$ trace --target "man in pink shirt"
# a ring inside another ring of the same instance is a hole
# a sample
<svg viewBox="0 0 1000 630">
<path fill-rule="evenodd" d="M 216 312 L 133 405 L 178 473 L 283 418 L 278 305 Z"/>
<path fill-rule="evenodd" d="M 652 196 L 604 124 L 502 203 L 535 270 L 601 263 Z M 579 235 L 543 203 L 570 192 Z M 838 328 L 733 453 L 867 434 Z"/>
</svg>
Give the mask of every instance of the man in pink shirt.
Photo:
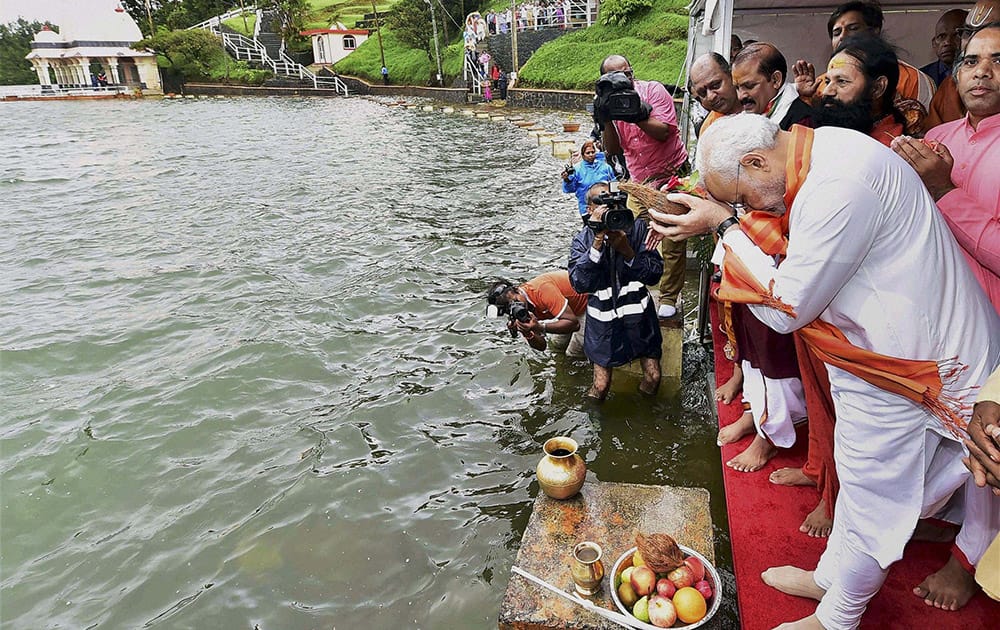
<svg viewBox="0 0 1000 630">
<path fill-rule="evenodd" d="M 955 78 L 961 99 L 968 112 L 963 118 L 937 126 L 927 133 L 925 139 L 931 146 L 911 138 L 897 138 L 892 148 L 914 166 L 938 205 L 980 283 L 1000 313 L 1000 178 L 995 174 L 1000 161 L 1000 25 L 995 23 L 973 34 L 960 61 Z"/>
<path fill-rule="evenodd" d="M 680 139 L 676 113 L 672 97 L 660 82 L 634 80 L 631 65 L 625 57 L 611 54 L 601 65 L 601 73 L 623 72 L 631 81 L 642 102 L 648 105 L 648 118 L 634 122 L 601 119 L 603 145 L 608 155 L 623 155 L 632 180 L 640 183 L 645 182 L 659 186 L 665 184 L 672 175 L 685 176 L 689 170 L 687 151 Z M 664 263 L 664 272 L 659 285 L 660 292 L 658 313 L 661 318 L 674 316 L 679 295 L 683 286 L 686 261 L 686 241 L 672 243 L 665 239 L 661 244 Z M 636 206 L 632 210 L 644 218 L 646 209 Z"/>
<path fill-rule="evenodd" d="M 926 134 L 927 143 L 905 137 L 898 137 L 891 147 L 913 166 L 934 198 L 979 282 L 995 307 L 1000 313 L 1000 178 L 995 175 L 1000 160 L 1000 23 L 994 22 L 983 27 L 972 35 L 960 60 L 954 79 L 967 113 L 963 118 L 937 126 Z M 977 590 L 973 577 L 974 569 L 958 548 L 954 546 L 952 556 L 944 567 L 924 580 L 914 591 L 926 604 L 948 610 L 955 610 L 963 606 Z M 962 296 L 941 296 L 945 300 L 961 301 Z"/>
</svg>

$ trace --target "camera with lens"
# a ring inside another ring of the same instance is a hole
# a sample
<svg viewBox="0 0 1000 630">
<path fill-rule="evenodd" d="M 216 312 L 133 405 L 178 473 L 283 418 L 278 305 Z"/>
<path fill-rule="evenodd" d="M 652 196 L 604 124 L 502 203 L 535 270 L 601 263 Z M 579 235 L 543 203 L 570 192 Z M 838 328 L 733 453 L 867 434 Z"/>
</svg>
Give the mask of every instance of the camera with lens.
<svg viewBox="0 0 1000 630">
<path fill-rule="evenodd" d="M 567 163 L 564 167 L 564 172 L 567 177 L 568 177 L 572 176 L 575 172 L 575 170 L 571 163 Z"/>
<path fill-rule="evenodd" d="M 607 208 L 601 219 L 597 221 L 588 218 L 587 226 L 595 232 L 606 230 L 618 230 L 627 231 L 632 228 L 634 221 L 633 212 L 626 206 L 628 197 L 626 193 L 615 190 L 603 193 L 593 200 L 596 205 L 606 206 Z"/>
<path fill-rule="evenodd" d="M 603 74 L 597 81 L 595 88 L 596 95 L 595 110 L 601 117 L 610 120 L 639 121 L 648 116 L 648 112 L 644 112 L 643 104 L 641 99 L 628 76 L 623 71 L 614 71 Z"/>
<path fill-rule="evenodd" d="M 512 300 L 509 305 L 509 316 L 511 321 L 518 321 L 525 324 L 530 323 L 531 315 L 527 307 L 523 302 L 516 300 Z M 511 336 L 515 338 L 517 333 L 516 329 L 511 329 Z"/>
</svg>

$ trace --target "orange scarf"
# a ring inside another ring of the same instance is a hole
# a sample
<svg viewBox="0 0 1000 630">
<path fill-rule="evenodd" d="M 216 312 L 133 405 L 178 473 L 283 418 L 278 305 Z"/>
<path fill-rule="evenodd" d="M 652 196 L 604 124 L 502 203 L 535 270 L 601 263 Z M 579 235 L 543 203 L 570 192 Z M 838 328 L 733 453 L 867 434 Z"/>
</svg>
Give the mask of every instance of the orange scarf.
<svg viewBox="0 0 1000 630">
<path fill-rule="evenodd" d="M 954 385 L 967 366 L 960 364 L 956 357 L 939 361 L 920 361 L 891 357 L 857 347 L 835 326 L 817 318 L 797 331 L 803 341 L 823 362 L 842 369 L 885 391 L 903 396 L 924 407 L 942 421 L 945 427 L 958 438 L 967 425 L 965 418 L 972 406 L 945 389 Z M 788 218 L 795 197 L 804 182 L 810 166 L 814 130 L 796 125 L 791 128 L 791 144 L 786 162 L 785 213 L 779 217 L 769 213 L 757 211 L 747 213 L 741 221 L 741 228 L 761 250 L 770 255 L 786 255 L 788 239 Z M 721 286 L 717 294 L 719 299 L 732 302 L 767 305 L 795 318 L 794 309 L 773 295 L 773 282 L 766 288 L 751 274 L 739 257 L 726 246 Z"/>
</svg>

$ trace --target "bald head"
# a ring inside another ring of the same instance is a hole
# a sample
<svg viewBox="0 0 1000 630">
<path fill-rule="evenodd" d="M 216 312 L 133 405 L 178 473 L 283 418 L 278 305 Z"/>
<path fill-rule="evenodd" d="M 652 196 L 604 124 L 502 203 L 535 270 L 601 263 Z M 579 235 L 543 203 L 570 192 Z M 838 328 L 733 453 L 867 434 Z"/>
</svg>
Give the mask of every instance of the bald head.
<svg viewBox="0 0 1000 630">
<path fill-rule="evenodd" d="M 954 9 L 945 12 L 938 20 L 932 40 L 932 48 L 939 61 L 946 66 L 950 67 L 953 63 L 961 45 L 959 34 L 959 29 L 964 25 L 968 12 L 960 9 Z"/>
<path fill-rule="evenodd" d="M 740 105 L 732 79 L 730 66 L 726 59 L 717 53 L 713 52 L 698 57 L 692 64 L 689 71 L 689 92 L 706 110 L 718 112 L 725 115 L 736 113 L 742 109 Z"/>
<path fill-rule="evenodd" d="M 629 62 L 624 56 L 618 55 L 608 55 L 601 64 L 600 71 L 602 75 L 608 72 L 619 71 L 625 71 L 631 69 Z"/>
</svg>

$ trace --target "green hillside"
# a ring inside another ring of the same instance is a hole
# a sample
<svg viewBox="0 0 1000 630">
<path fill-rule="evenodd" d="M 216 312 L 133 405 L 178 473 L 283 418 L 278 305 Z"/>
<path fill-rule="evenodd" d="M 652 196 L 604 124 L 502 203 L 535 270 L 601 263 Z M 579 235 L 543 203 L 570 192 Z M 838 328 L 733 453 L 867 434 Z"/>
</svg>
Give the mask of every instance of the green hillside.
<svg viewBox="0 0 1000 630">
<path fill-rule="evenodd" d="M 674 84 L 678 81 L 685 57 L 688 22 L 687 0 L 603 0 L 598 23 L 589 28 L 573 32 L 541 47 L 522 67 L 518 86 L 554 89 L 592 89 L 601 62 L 608 54 L 622 54 L 630 59 L 638 77 Z M 382 31 L 386 62 L 394 83 L 426 84 L 436 69 L 423 51 L 406 47 L 393 37 L 391 29 L 384 27 Z M 371 3 L 360 0 L 312 0 L 314 11 L 307 28 L 325 28 L 336 19 L 350 27 L 367 12 L 371 13 Z M 351 55 L 337 64 L 336 69 L 342 73 L 379 81 L 381 64 L 377 38 L 373 35 Z M 462 72 L 462 41 L 459 34 L 447 46 L 443 40 L 440 54 L 447 85 Z M 498 9 L 508 7 L 508 3 L 498 0 L 487 5 Z M 380 11 L 391 8 L 391 3 L 377 5 Z"/>
</svg>

